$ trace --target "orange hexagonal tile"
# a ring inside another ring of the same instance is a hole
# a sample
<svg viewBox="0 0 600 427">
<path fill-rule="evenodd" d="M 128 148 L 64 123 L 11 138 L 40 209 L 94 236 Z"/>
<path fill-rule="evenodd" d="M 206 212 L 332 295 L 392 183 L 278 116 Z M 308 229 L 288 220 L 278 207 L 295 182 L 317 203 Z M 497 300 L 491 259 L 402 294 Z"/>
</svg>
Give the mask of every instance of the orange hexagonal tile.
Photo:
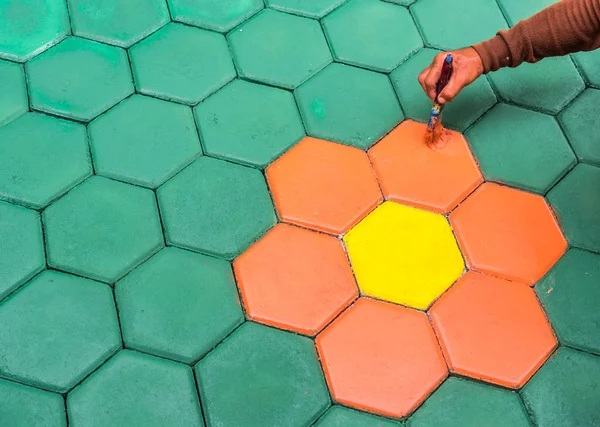
<svg viewBox="0 0 600 427">
<path fill-rule="evenodd" d="M 507 279 L 533 284 L 542 277 L 567 249 L 567 243 L 549 207 L 544 199 L 540 196 L 492 183 L 484 183 L 463 203 L 451 213 L 450 219 L 461 247 L 470 266 L 474 269 Z"/>
<path fill-rule="evenodd" d="M 316 334 L 358 295 L 358 290 L 348 261 L 340 241 L 334 237 L 285 224 L 278 224 L 234 262 L 234 269 L 244 305 L 248 315 L 251 319 L 270 325 L 309 335 Z"/>
<path fill-rule="evenodd" d="M 405 416 L 420 404 L 426 397 L 447 376 L 447 369 L 433 330 L 425 313 L 380 301 L 362 298 L 342 314 L 316 338 L 317 347 L 324 366 L 325 375 L 334 400 L 342 404 L 392 417 Z"/>
<path fill-rule="evenodd" d="M 279 215 L 283 220 L 329 233 L 342 234 L 382 201 L 382 196 L 367 156 L 364 152 L 356 148 L 313 138 L 307 137 L 270 166 L 266 170 L 267 177 Z"/>
<path fill-rule="evenodd" d="M 451 371 L 512 388 L 521 388 L 533 374 L 543 363 L 557 345 L 557 341 L 532 289 L 521 284 L 491 277 L 484 274 L 470 271 L 464 276 L 445 294 L 434 304 L 430 311 L 434 327 L 439 337 Z"/>
<path fill-rule="evenodd" d="M 408 120 L 402 123 L 370 150 L 369 154 L 385 197 L 390 200 L 441 213 L 449 212 L 484 180 L 463 136 L 457 132 L 449 131 L 445 134 L 445 145 L 440 149 L 433 149 L 424 144 L 426 125 Z"/>
</svg>

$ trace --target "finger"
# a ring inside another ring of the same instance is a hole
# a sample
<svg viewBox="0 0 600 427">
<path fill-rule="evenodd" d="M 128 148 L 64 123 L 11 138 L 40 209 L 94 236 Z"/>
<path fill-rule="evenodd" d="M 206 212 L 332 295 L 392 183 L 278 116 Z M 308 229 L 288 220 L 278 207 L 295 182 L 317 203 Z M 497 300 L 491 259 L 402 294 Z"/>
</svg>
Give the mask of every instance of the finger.
<svg viewBox="0 0 600 427">
<path fill-rule="evenodd" d="M 462 79 L 458 77 L 451 77 L 451 78 L 447 85 L 441 92 L 438 98 L 438 102 L 441 104 L 446 104 L 444 103 L 451 102 L 455 98 L 466 85 L 466 82 Z"/>
<path fill-rule="evenodd" d="M 427 75 L 429 72 L 430 67 L 429 66 L 419 74 L 418 79 L 419 83 L 424 91 L 426 92 L 427 90 L 425 83 L 425 79 Z"/>
<path fill-rule="evenodd" d="M 440 78 L 443 65 L 447 54 L 445 53 L 439 53 L 434 59 L 430 67 L 429 72 L 425 78 L 425 83 L 427 96 L 435 103 L 436 98 L 436 94 L 437 84 Z"/>
</svg>

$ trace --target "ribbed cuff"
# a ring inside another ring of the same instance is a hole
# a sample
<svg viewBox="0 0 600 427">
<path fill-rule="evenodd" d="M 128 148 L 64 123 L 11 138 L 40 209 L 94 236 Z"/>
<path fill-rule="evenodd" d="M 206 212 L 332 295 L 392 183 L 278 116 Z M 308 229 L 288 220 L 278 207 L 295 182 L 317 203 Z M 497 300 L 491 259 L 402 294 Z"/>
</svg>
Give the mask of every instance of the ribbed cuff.
<svg viewBox="0 0 600 427">
<path fill-rule="evenodd" d="M 495 37 L 480 43 L 472 46 L 481 57 L 485 74 L 511 65 L 511 54 L 508 45 L 504 39 L 499 33 Z"/>
</svg>

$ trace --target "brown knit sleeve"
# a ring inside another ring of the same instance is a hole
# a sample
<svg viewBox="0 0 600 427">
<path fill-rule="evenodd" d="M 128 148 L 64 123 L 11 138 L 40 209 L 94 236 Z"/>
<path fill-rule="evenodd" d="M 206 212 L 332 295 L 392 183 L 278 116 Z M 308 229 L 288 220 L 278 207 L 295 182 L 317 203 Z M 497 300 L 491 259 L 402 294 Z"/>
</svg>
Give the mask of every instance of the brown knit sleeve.
<svg viewBox="0 0 600 427">
<path fill-rule="evenodd" d="M 473 46 L 482 59 L 485 73 L 504 67 L 515 67 L 524 62 L 536 62 L 546 57 L 559 56 L 580 51 L 588 51 L 600 47 L 600 0 L 563 0 L 545 9 L 528 19 L 517 23 L 512 29 L 499 31 L 495 37 Z"/>
</svg>

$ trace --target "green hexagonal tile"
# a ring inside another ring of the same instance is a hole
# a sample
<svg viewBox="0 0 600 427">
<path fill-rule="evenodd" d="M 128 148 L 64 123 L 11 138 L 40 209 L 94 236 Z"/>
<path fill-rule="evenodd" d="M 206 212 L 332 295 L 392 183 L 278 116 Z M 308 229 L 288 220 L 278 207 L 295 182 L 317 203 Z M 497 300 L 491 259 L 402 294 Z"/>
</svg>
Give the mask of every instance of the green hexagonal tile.
<svg viewBox="0 0 600 427">
<path fill-rule="evenodd" d="M 189 107 L 139 95 L 133 95 L 91 123 L 88 129 L 95 170 L 98 174 L 139 185 L 156 188 L 192 161 L 202 153 L 199 139 L 192 112 Z"/>
<path fill-rule="evenodd" d="M 92 173 L 85 127 L 79 124 L 35 113 L 27 113 L 0 129 L 0 141 L 11 141 L 11 143 L 0 144 L 0 198 L 35 208 L 42 208 Z"/>
<path fill-rule="evenodd" d="M 136 269 L 116 284 L 115 291 L 123 333 L 125 346 L 188 363 L 193 362 L 213 348 L 229 333 L 244 320 L 230 264 L 225 261 L 171 247 L 164 249 Z"/>
<path fill-rule="evenodd" d="M 346 1 L 347 0 L 313 0 L 309 1 L 303 0 L 265 0 L 268 7 L 285 12 L 313 18 L 321 18 Z"/>
<path fill-rule="evenodd" d="M 0 61 L 0 93 L 2 93 L 2 97 L 0 97 L 0 126 L 2 126 L 18 117 L 28 111 L 28 98 L 25 83 L 24 71 L 21 65 L 5 61 Z"/>
<path fill-rule="evenodd" d="M 234 60 L 240 76 L 250 79 L 286 88 L 293 89 L 319 71 L 333 60 L 320 25 L 318 21 L 267 9 L 260 13 L 228 35 L 228 39 L 231 47 Z"/>
<path fill-rule="evenodd" d="M 58 42 L 69 34 L 70 28 L 66 2 L 62 0 L 13 0 L 0 2 L 0 58 L 23 62 Z"/>
<path fill-rule="evenodd" d="M 557 114 L 586 87 L 569 56 L 548 58 L 535 64 L 525 63 L 516 68 L 504 68 L 494 73 L 490 73 L 489 78 L 500 98 L 506 101 L 552 114 Z"/>
<path fill-rule="evenodd" d="M 230 0 L 226 1 L 218 0 L 167 0 L 170 7 L 171 13 L 173 20 L 208 29 L 221 32 L 227 32 L 262 9 L 264 5 L 262 0 Z"/>
<path fill-rule="evenodd" d="M 459 49 L 477 43 L 494 36 L 497 31 L 508 28 L 507 24 L 495 0 L 454 0 L 450 8 L 446 0 L 419 0 L 411 9 L 417 25 L 420 29 L 427 46 L 445 50 Z M 445 19 L 440 19 L 441 15 Z"/>
<path fill-rule="evenodd" d="M 43 214 L 43 220 L 45 227 L 48 264 L 53 267 L 107 282 L 112 283 L 159 249 L 163 244 L 163 237 L 155 197 L 152 191 L 107 179 L 102 177 L 92 177 L 45 210 Z"/>
<path fill-rule="evenodd" d="M 208 425 L 238 426 L 253 427 L 292 425 L 310 425 L 330 404 L 326 385 L 314 349 L 314 343 L 308 338 L 253 323 L 247 322 L 226 339 L 195 366 L 200 394 L 203 399 L 204 412 Z"/>
<path fill-rule="evenodd" d="M 532 16 L 538 12 L 556 2 L 558 0 L 530 0 L 526 1 L 518 0 L 498 0 L 498 3 L 506 18 L 511 26 L 515 25 L 518 21 L 526 19 Z"/>
<path fill-rule="evenodd" d="M 461 378 L 450 377 L 442 384 L 408 420 L 407 427 L 427 427 L 431 426 L 448 427 L 480 426 L 499 427 L 509 426 L 514 427 L 531 427 L 527 413 L 517 393 Z"/>
<path fill-rule="evenodd" d="M 38 110 L 82 121 L 89 121 L 131 94 L 134 90 L 126 52 L 122 49 L 75 37 L 71 37 L 28 62 L 26 68 L 29 87 L 31 107 Z"/>
<path fill-rule="evenodd" d="M 142 93 L 191 105 L 199 102 L 234 78 L 236 74 L 225 38 L 220 34 L 179 24 L 171 23 L 161 29 L 130 49 L 131 63 L 137 90 Z"/>
<path fill-rule="evenodd" d="M 391 3 L 398 4 L 404 6 L 409 6 L 415 3 L 418 0 L 384 0 Z"/>
<path fill-rule="evenodd" d="M 45 258 L 40 217 L 38 213 L 19 206 L 9 204 L 4 202 L 0 202 L 0 300 L 45 267 Z"/>
<path fill-rule="evenodd" d="M 0 375 L 43 388 L 60 392 L 66 392 L 119 348 L 121 344 L 118 322 L 111 289 L 104 284 L 54 271 L 45 271 L 0 304 L 0 323 L 11 327 L 0 329 Z"/>
<path fill-rule="evenodd" d="M 330 14 L 322 21 L 324 30 L 331 45 L 333 54 L 337 61 L 360 66 L 384 72 L 390 72 L 409 56 L 423 46 L 423 42 L 409 11 L 405 8 L 378 0 L 351 0 Z"/>
<path fill-rule="evenodd" d="M 67 427 L 65 409 L 63 397 L 57 394 L 19 384 L 4 380 L 0 380 L 0 419 L 3 425 L 9 426 L 28 427 Z"/>
<path fill-rule="evenodd" d="M 600 382 L 600 357 L 561 347 L 542 367 L 522 390 L 521 394 L 537 426 L 549 427 L 578 426 L 595 426 L 600 425 L 600 394 L 597 389 Z"/>
<path fill-rule="evenodd" d="M 487 179 L 497 181 L 539 193 L 544 193 L 554 185 L 576 162 L 576 158 L 555 119 L 547 115 L 504 104 L 498 104 L 470 129 L 465 134 L 484 174 Z"/>
<path fill-rule="evenodd" d="M 308 134 L 315 137 L 338 142 L 364 149 L 372 145 L 400 122 L 404 117 L 390 81 L 385 75 L 341 64 L 335 63 L 330 65 L 296 90 L 295 94 Z"/>
<path fill-rule="evenodd" d="M 336 405 L 331 407 L 314 425 L 314 427 L 399 427 L 403 425 L 396 421 L 388 420 L 377 416 Z"/>
<path fill-rule="evenodd" d="M 432 103 L 425 94 L 417 79 L 420 72 L 428 66 L 439 51 L 426 48 L 421 50 L 406 61 L 390 74 L 391 81 L 395 89 L 406 117 L 412 119 L 424 122 L 428 121 Z M 495 105 L 497 101 L 493 91 L 486 78 L 482 76 L 470 85 L 463 89 L 457 97 L 450 103 L 446 105 L 443 111 L 443 123 L 445 127 L 463 132 L 487 111 Z"/>
<path fill-rule="evenodd" d="M 594 163 L 600 166 L 600 137 L 596 131 L 597 119 L 594 113 L 596 107 L 600 102 L 600 90 L 592 89 L 587 89 L 572 103 L 559 114 L 558 118 L 578 158 L 582 161 L 590 163 Z"/>
<path fill-rule="evenodd" d="M 600 203 L 600 168 L 584 164 L 579 164 L 548 193 L 547 197 L 556 212 L 558 219 L 567 240 L 571 245 L 596 252 L 600 252 Z"/>
<path fill-rule="evenodd" d="M 164 223 L 167 243 L 229 259 L 238 255 L 276 223 L 276 217 L 263 175 L 257 170 L 206 157 L 201 157 L 158 189 L 157 193 Z"/>
<path fill-rule="evenodd" d="M 169 21 L 169 12 L 165 0 L 129 0 L 125 1 L 111 0 L 99 2 L 95 0 L 68 0 L 70 14 L 72 22 L 72 27 L 74 35 L 87 38 L 123 47 L 128 47 L 145 37 L 165 24 Z"/>
<path fill-rule="evenodd" d="M 600 302 L 600 256 L 583 250 L 573 248 L 568 251 L 539 283 L 535 287 L 538 297 L 542 303 L 558 337 L 559 341 L 563 344 L 586 351 L 600 354 L 600 313 L 598 309 Z"/>
<path fill-rule="evenodd" d="M 240 80 L 235 80 L 193 109 L 200 132 L 203 148 L 207 154 L 251 166 L 265 167 L 303 137 L 305 133 L 295 101 L 291 93 L 283 90 Z"/>
<path fill-rule="evenodd" d="M 185 365 L 131 351 L 123 350 L 115 356 L 68 395 L 67 408 L 69 415 L 69 426 L 74 427 L 138 426 L 151 427 L 178 426 L 195 427 L 204 427 L 202 415 L 191 369 Z"/>
<path fill-rule="evenodd" d="M 575 63 L 583 77 L 589 85 L 600 89 L 600 50 L 595 50 L 593 51 L 576 53 L 571 55 L 571 57 Z"/>
</svg>

